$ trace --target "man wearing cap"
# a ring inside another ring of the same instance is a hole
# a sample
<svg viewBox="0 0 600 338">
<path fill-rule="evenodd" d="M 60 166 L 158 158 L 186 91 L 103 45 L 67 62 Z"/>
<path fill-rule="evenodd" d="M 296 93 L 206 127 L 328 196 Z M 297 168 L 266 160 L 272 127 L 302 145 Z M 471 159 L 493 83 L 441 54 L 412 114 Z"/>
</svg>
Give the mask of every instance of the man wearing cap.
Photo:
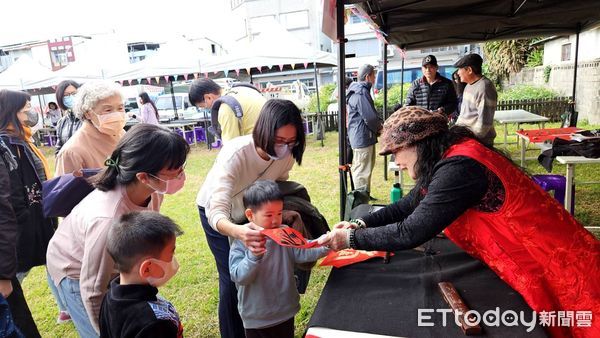
<svg viewBox="0 0 600 338">
<path fill-rule="evenodd" d="M 372 65 L 366 64 L 361 66 L 358 72 L 358 82 L 351 83 L 348 89 L 347 96 L 348 122 L 348 137 L 354 154 L 353 159 L 353 165 L 352 169 L 356 188 L 364 188 L 370 192 L 371 175 L 375 164 L 375 145 L 377 142 L 377 137 L 382 127 L 382 123 L 375 109 L 373 100 L 370 94 L 370 90 L 375 82 L 375 70 Z"/>
<path fill-rule="evenodd" d="M 497 93 L 494 84 L 482 74 L 482 58 L 477 54 L 468 54 L 457 61 L 454 65 L 458 70 L 458 74 L 461 81 L 467 84 L 463 93 L 462 102 L 459 116 L 455 124 L 469 127 L 483 144 L 492 145 L 496 136 L 496 132 L 494 128 L 494 118 L 497 102 Z"/>
<path fill-rule="evenodd" d="M 442 76 L 438 72 L 437 58 L 433 55 L 427 55 L 422 61 L 422 68 L 423 76 L 413 81 L 408 91 L 406 100 L 405 102 L 407 106 L 418 106 L 432 111 L 437 110 L 441 113 L 448 115 L 452 113 L 456 110 L 457 100 L 456 94 L 453 86 L 452 81 Z"/>
</svg>

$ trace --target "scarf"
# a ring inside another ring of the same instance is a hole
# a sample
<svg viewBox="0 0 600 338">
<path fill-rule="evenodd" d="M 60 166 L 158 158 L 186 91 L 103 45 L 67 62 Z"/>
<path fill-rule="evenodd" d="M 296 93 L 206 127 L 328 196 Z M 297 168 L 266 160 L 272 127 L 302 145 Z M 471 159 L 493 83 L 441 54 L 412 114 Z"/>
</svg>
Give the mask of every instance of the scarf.
<svg viewBox="0 0 600 338">
<path fill-rule="evenodd" d="M 47 161 L 45 157 L 42 152 L 38 149 L 32 141 L 32 131 L 30 127 L 26 126 L 22 126 L 24 131 L 24 139 L 28 145 L 31 151 L 38 157 L 42 164 L 46 177 L 46 181 L 52 177 L 49 168 Z M 18 135 L 18 133 L 12 125 L 13 124 L 9 124 L 6 130 L 10 132 L 14 135 Z"/>
</svg>

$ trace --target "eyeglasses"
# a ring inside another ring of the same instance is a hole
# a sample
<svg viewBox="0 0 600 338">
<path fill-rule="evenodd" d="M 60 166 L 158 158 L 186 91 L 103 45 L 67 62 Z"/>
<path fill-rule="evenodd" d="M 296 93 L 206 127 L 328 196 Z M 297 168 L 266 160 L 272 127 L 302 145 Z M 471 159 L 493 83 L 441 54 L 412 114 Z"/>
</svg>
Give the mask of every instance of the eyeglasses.
<svg viewBox="0 0 600 338">
<path fill-rule="evenodd" d="M 273 144 L 275 145 L 279 145 L 279 146 L 283 145 L 287 145 L 288 148 L 292 148 L 295 147 L 299 145 L 299 142 L 297 141 L 285 142 L 281 142 L 277 141 Z"/>
<path fill-rule="evenodd" d="M 152 177 L 162 181 L 165 182 L 169 180 L 178 179 L 182 178 L 185 172 L 185 168 L 187 163 L 186 161 L 181 167 L 179 171 L 175 177 L 169 178 L 165 180 L 166 179 L 162 179 L 152 174 L 150 174 L 148 173 L 149 176 L 153 176 Z"/>
</svg>

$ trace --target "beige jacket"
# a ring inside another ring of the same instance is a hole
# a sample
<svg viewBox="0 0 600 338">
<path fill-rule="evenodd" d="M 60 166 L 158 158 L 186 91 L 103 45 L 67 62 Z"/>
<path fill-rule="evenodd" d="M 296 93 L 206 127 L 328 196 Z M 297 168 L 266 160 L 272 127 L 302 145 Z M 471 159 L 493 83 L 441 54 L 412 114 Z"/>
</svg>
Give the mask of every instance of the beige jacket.
<svg viewBox="0 0 600 338">
<path fill-rule="evenodd" d="M 116 138 L 99 132 L 89 121 L 84 121 L 82 126 L 67 142 L 61 149 L 57 155 L 56 162 L 55 176 L 59 176 L 65 174 L 81 169 L 88 169 L 103 168 L 106 160 L 112 153 L 124 132 Z"/>
</svg>

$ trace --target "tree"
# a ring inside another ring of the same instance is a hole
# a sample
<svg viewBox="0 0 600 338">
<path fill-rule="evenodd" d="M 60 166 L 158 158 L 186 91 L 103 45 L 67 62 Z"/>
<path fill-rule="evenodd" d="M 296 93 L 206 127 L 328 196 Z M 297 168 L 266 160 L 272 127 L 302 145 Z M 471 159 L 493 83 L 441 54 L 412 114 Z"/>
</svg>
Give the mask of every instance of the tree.
<svg viewBox="0 0 600 338">
<path fill-rule="evenodd" d="M 533 53 L 539 48 L 531 44 L 539 39 L 523 39 L 485 42 L 484 47 L 484 55 L 486 58 L 486 68 L 488 77 L 495 83 L 500 83 L 503 79 L 507 79 L 511 73 L 519 72 L 523 67 L 527 65 L 529 57 L 533 54 L 534 58 L 539 57 L 539 53 Z"/>
</svg>

